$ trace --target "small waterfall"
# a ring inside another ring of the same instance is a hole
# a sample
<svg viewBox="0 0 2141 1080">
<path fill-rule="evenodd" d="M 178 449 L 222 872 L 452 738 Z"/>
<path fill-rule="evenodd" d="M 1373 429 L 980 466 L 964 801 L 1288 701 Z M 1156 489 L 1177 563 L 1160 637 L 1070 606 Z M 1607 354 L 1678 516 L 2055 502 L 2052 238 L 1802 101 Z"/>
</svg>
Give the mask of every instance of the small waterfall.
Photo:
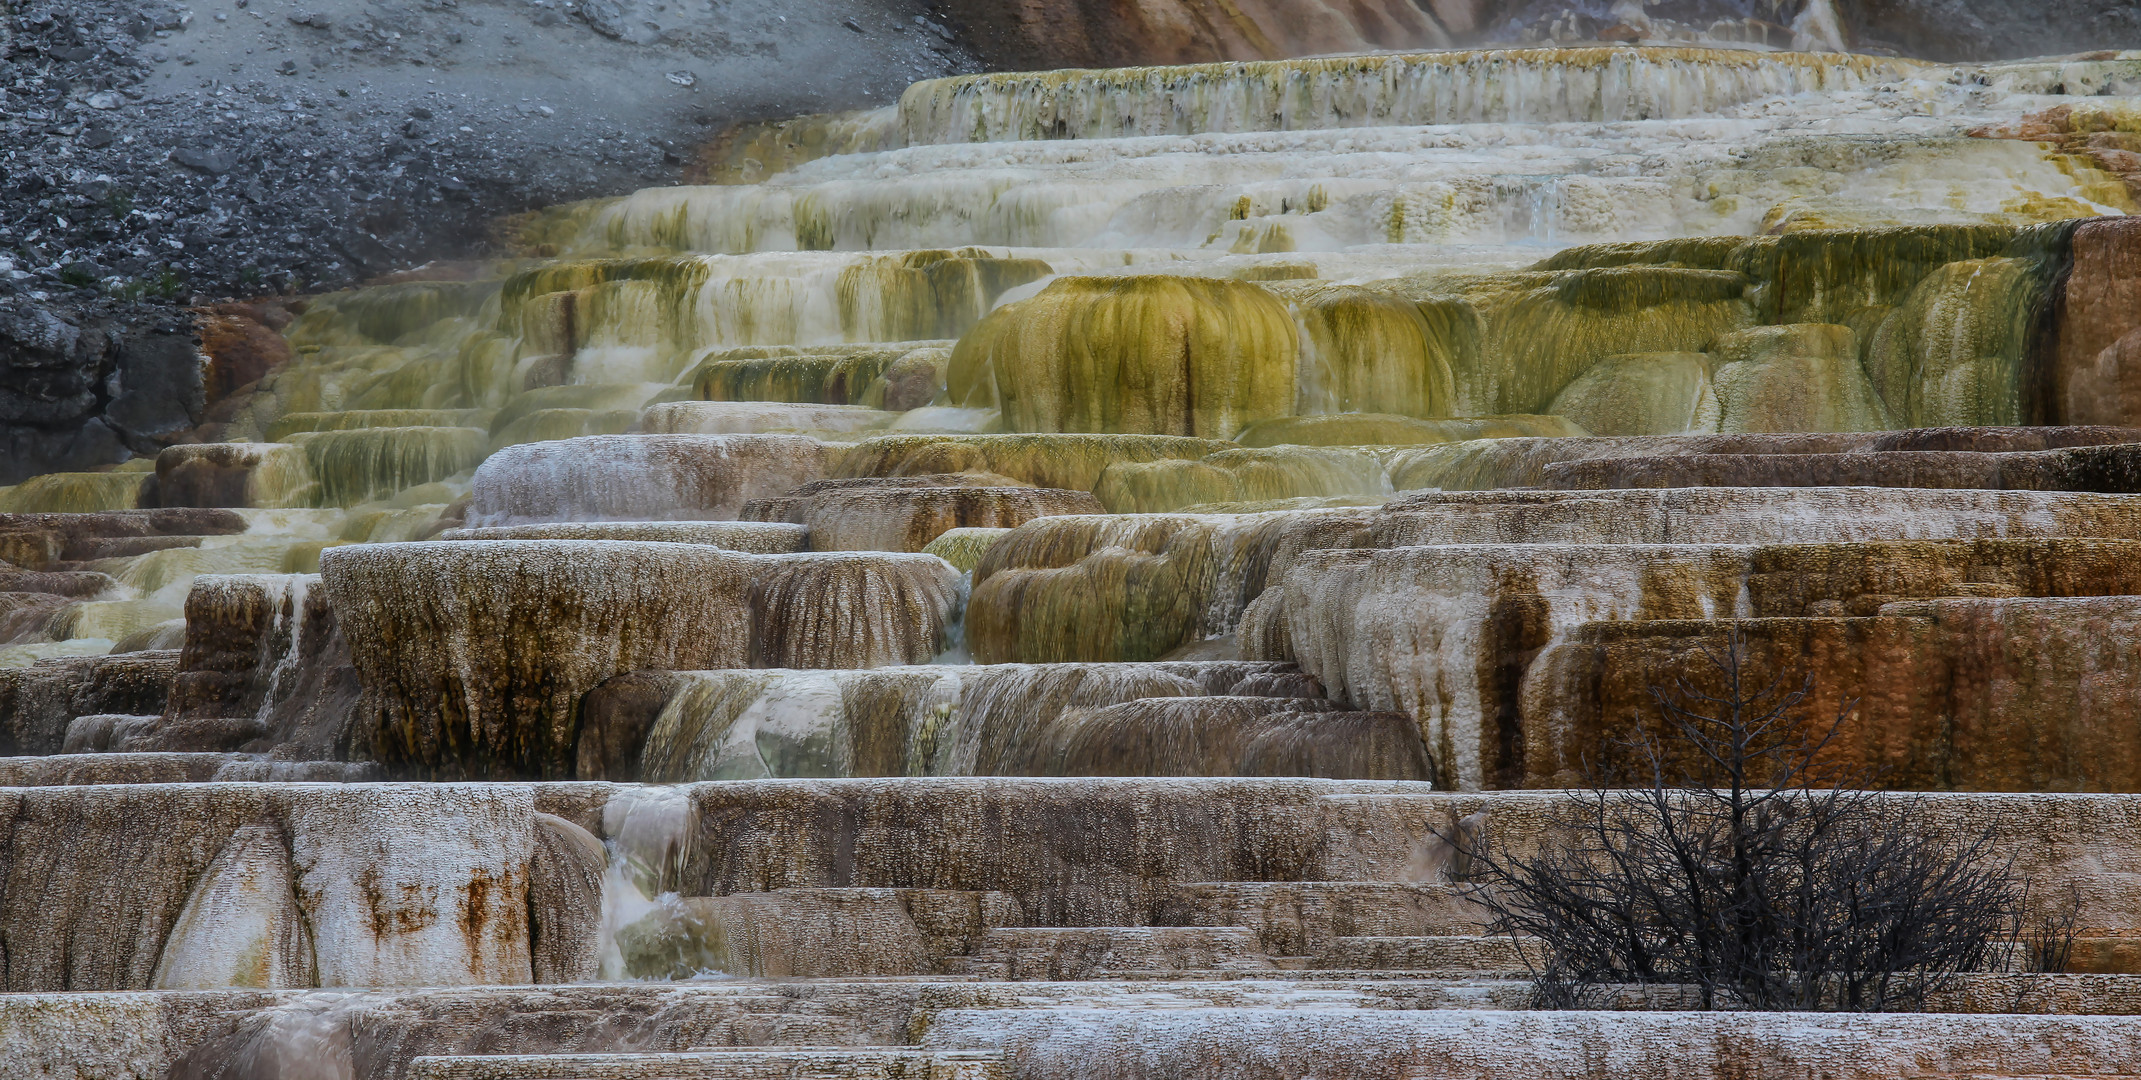
<svg viewBox="0 0 2141 1080">
<path fill-rule="evenodd" d="M 609 860 L 602 882 L 601 915 L 597 952 L 599 977 L 610 982 L 642 977 L 630 968 L 621 941 L 688 918 L 679 897 L 697 833 L 696 811 L 686 787 L 647 786 L 620 790 L 603 807 L 602 823 Z M 698 974 L 719 974 L 718 969 L 698 968 Z"/>
</svg>

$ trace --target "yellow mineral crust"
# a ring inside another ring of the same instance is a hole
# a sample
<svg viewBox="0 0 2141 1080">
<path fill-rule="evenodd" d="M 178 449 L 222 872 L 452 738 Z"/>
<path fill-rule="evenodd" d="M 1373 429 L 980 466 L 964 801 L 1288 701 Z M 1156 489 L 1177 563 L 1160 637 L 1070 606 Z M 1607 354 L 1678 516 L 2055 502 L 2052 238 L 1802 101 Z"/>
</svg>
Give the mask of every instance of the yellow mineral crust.
<svg viewBox="0 0 2141 1080">
<path fill-rule="evenodd" d="M 1264 514 L 1157 514 L 1047 517 L 1028 522 L 993 543 L 976 566 L 966 622 L 967 643 L 978 663 L 1156 660 L 1188 644 L 1233 633 L 1244 607 L 1265 589 L 1267 567 L 1290 523 L 1349 521 L 1356 511 L 1284 511 Z M 1301 538 L 1324 535 L 1310 523 L 1297 532 Z"/>
<path fill-rule="evenodd" d="M 1390 454 L 1371 447 L 1282 445 L 1262 448 L 1225 450 L 1195 461 L 1173 460 L 1111 465 L 1095 488 L 1095 495 L 1114 513 L 1160 513 L 1203 504 L 1253 502 L 1304 497 L 1388 495 L 1391 491 L 1386 460 Z"/>
</svg>

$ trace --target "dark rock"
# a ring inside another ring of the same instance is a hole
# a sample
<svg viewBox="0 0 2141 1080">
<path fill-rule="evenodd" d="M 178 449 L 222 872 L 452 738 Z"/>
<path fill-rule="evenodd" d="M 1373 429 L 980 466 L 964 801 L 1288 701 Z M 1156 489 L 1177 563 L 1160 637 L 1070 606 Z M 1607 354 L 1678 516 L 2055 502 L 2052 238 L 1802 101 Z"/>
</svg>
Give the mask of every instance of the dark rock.
<svg viewBox="0 0 2141 1080">
<path fill-rule="evenodd" d="M 202 364 L 191 333 L 162 333 L 148 331 L 128 333 L 117 342 L 118 392 L 105 411 L 108 419 L 140 453 L 169 441 L 200 423 L 206 405 Z"/>
<path fill-rule="evenodd" d="M 684 677 L 670 671 L 635 671 L 617 675 L 596 686 L 582 698 L 575 777 L 582 780 L 606 780 L 614 782 L 638 782 L 640 775 L 640 754 L 648 732 L 670 698 L 684 682 Z"/>
<path fill-rule="evenodd" d="M 212 175 L 220 176 L 229 172 L 237 166 L 238 158 L 226 150 L 182 148 L 172 152 L 172 160 L 179 164 Z"/>
</svg>

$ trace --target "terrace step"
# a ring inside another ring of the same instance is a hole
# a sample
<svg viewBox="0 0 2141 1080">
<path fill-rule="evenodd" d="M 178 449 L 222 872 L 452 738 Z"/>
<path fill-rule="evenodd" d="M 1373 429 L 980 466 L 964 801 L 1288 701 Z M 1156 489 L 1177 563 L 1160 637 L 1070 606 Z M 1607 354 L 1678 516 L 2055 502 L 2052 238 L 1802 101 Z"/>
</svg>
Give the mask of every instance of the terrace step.
<svg viewBox="0 0 2141 1080">
<path fill-rule="evenodd" d="M 1526 954 L 1532 950 L 1504 936 L 1472 935 L 1378 936 L 1340 937 L 1312 960 L 1311 967 L 1318 970 L 1384 970 L 1497 973 L 1519 973 L 1527 971 Z"/>
<path fill-rule="evenodd" d="M 1258 933 L 1262 951 L 1273 956 L 1308 956 L 1327 950 L 1336 939 L 1367 936 L 1456 935 L 1483 933 L 1485 912 L 1467 898 L 1462 886 L 1373 881 L 1337 882 L 1207 882 L 1181 885 L 1160 907 L 1157 924 L 1173 926 L 1240 926 Z"/>
<path fill-rule="evenodd" d="M 844 1047 L 801 1046 L 762 1050 L 725 1050 L 656 1053 L 448 1056 L 427 1056 L 414 1059 L 407 1074 L 409 1080 L 739 1080 L 1001 1080 L 1005 1075 L 1001 1055 L 991 1051 L 923 1050 L 909 1048 L 859 1049 Z"/>
<path fill-rule="evenodd" d="M 1280 966 L 1260 951 L 1256 932 L 1242 927 L 1087 927 L 1065 928 L 1022 927 L 990 929 L 967 956 L 946 959 L 945 974 L 1009 980 L 1073 980 L 1158 972 L 1211 971 L 1271 971 Z"/>
</svg>

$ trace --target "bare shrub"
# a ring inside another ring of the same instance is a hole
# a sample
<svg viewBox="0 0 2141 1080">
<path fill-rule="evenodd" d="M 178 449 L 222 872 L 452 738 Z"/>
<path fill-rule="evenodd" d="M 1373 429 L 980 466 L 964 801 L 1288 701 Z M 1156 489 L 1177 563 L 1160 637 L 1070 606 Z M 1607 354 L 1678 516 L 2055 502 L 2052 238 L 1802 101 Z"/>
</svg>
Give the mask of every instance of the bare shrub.
<svg viewBox="0 0 2141 1080">
<path fill-rule="evenodd" d="M 1499 857 L 1492 849 L 1470 850 L 1472 881 L 1498 932 L 1536 940 L 1542 957 L 1532 971 L 1542 1007 L 1577 1008 L 1604 1000 L 1608 988 L 1631 983 L 1691 986 L 1704 1009 L 1903 1011 L 1920 1009 L 1964 972 L 2007 969 L 2018 958 L 2009 943 L 2023 939 L 2026 890 L 1987 832 L 1936 828 L 1917 796 L 1869 791 L 1867 777 L 1841 774 L 1821 763 L 1822 752 L 1856 704 L 1849 702 L 1827 726 L 1805 724 L 1797 714 L 1813 680 L 1750 679 L 1744 670 L 1742 641 L 1736 629 L 1722 649 L 1706 650 L 1707 678 L 1652 687 L 1671 748 L 1646 737 L 1634 747 L 1645 776 L 1599 777 L 1558 807 L 1537 853 Z M 2071 919 L 2020 943 L 2025 967 L 2064 966 L 2061 941 L 2072 941 Z"/>
</svg>

